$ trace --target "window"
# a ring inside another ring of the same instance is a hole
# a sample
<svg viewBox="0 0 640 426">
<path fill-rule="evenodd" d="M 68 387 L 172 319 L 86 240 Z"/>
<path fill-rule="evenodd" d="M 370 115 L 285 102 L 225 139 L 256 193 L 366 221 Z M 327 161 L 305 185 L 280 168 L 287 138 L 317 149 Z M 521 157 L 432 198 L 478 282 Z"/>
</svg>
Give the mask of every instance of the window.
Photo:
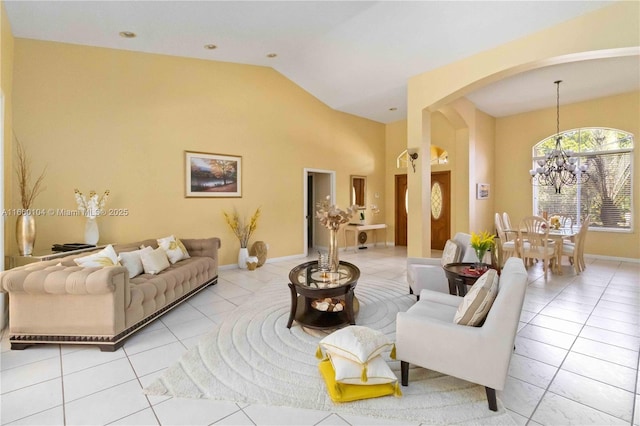
<svg viewBox="0 0 640 426">
<path fill-rule="evenodd" d="M 554 187 L 533 185 L 534 214 L 541 215 L 563 214 L 571 216 L 574 224 L 580 224 L 584 217 L 591 215 L 591 229 L 630 231 L 633 220 L 632 200 L 633 188 L 633 170 L 632 163 L 634 144 L 633 135 L 620 130 L 601 128 L 583 128 L 565 132 L 561 135 L 563 150 L 572 150 L 579 159 L 579 164 L 587 164 L 590 178 L 586 183 L 573 186 L 562 186 L 562 194 L 556 194 Z M 536 160 L 543 158 L 548 150 L 555 149 L 555 134 L 533 146 L 533 162 L 535 168 Z"/>
</svg>

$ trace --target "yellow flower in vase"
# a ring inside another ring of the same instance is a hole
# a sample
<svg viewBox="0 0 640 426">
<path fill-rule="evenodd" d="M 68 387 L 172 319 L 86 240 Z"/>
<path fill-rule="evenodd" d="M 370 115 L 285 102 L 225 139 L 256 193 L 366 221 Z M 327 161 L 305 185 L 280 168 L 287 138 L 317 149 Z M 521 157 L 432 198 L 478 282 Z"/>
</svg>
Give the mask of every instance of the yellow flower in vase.
<svg viewBox="0 0 640 426">
<path fill-rule="evenodd" d="M 491 234 L 486 231 L 481 232 L 483 233 L 477 234 L 473 232 L 471 234 L 471 246 L 474 250 L 478 259 L 478 266 L 482 267 L 483 261 L 484 256 L 489 249 L 493 248 L 495 235 Z"/>
</svg>

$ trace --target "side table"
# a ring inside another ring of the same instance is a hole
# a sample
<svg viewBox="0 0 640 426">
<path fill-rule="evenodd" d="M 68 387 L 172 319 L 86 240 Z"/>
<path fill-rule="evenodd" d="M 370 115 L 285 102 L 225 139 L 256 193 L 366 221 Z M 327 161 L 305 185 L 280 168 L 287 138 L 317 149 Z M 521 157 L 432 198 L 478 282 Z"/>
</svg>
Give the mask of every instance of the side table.
<svg viewBox="0 0 640 426">
<path fill-rule="evenodd" d="M 31 263 L 51 260 L 85 252 L 103 249 L 107 245 L 101 245 L 94 247 L 62 252 L 55 252 L 51 250 L 46 250 L 33 255 L 25 256 L 18 255 L 6 256 L 5 262 L 8 269 L 12 269 L 12 268 L 25 265 Z"/>
<path fill-rule="evenodd" d="M 469 271 L 469 267 L 474 267 L 475 263 L 468 263 L 454 263 L 446 264 L 443 268 L 449 284 L 449 291 L 451 295 L 465 296 L 467 292 L 467 286 L 472 286 L 487 270 L 492 269 L 491 265 L 485 264 L 486 269 L 481 273 Z"/>
</svg>

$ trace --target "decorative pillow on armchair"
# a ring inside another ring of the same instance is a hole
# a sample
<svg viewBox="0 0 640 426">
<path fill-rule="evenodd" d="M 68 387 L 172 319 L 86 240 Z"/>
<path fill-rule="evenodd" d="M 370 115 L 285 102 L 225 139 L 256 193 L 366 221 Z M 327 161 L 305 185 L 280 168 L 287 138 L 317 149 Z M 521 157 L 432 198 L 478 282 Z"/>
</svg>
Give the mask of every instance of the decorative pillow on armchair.
<svg viewBox="0 0 640 426">
<path fill-rule="evenodd" d="M 460 251 L 460 247 L 455 242 L 451 240 L 447 240 L 442 254 L 441 261 L 441 265 L 444 266 L 447 264 L 456 262 L 459 256 Z"/>
<path fill-rule="evenodd" d="M 464 297 L 462 303 L 460 304 L 454 317 L 454 322 L 463 325 L 478 326 L 483 323 L 498 293 L 498 280 L 497 270 L 490 269 L 480 277 Z"/>
<path fill-rule="evenodd" d="M 169 261 L 172 265 L 179 261 L 191 257 L 182 242 L 178 239 L 171 235 L 171 236 L 163 238 L 157 240 L 159 247 L 163 249 L 166 253 Z"/>
<path fill-rule="evenodd" d="M 102 250 L 94 254 L 82 257 L 76 258 L 75 257 L 74 261 L 78 266 L 85 267 L 95 267 L 114 266 L 119 264 L 117 255 L 112 245 L 108 245 Z"/>
</svg>

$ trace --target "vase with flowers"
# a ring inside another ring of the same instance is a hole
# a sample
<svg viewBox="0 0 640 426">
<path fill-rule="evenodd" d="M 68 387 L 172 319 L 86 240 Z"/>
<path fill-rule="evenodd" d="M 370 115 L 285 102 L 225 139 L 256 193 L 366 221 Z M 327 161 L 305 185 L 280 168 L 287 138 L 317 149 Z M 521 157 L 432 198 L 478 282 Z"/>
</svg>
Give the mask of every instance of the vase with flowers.
<svg viewBox="0 0 640 426">
<path fill-rule="evenodd" d="M 316 216 L 322 225 L 326 227 L 330 232 L 329 247 L 329 267 L 331 272 L 337 272 L 339 265 L 337 236 L 341 225 L 349 222 L 352 216 L 357 211 L 357 206 L 353 205 L 345 210 L 340 209 L 335 205 L 330 204 L 330 198 L 328 195 L 325 199 L 317 204 L 318 209 L 316 213 Z"/>
<path fill-rule="evenodd" d="M 495 235 L 490 234 L 486 231 L 481 232 L 483 233 L 477 234 L 473 232 L 471 234 L 471 246 L 474 250 L 478 260 L 476 264 L 476 270 L 481 271 L 487 269 L 487 265 L 483 261 L 485 255 L 487 251 L 491 249 L 494 245 L 494 241 Z"/>
<path fill-rule="evenodd" d="M 16 223 L 16 237 L 20 256 L 28 256 L 32 255 L 36 237 L 36 228 L 35 219 L 31 211 L 32 206 L 35 199 L 44 189 L 43 185 L 46 168 L 31 184 L 31 162 L 24 148 L 16 137 L 16 152 L 17 158 L 16 171 L 22 207 Z"/>
<path fill-rule="evenodd" d="M 86 244 L 95 245 L 98 243 L 99 237 L 99 230 L 97 222 L 97 218 L 105 214 L 104 208 L 107 200 L 110 194 L 110 190 L 106 190 L 100 197 L 94 190 L 90 191 L 88 198 L 75 188 L 74 192 L 78 209 L 82 215 L 86 218 L 84 238 Z"/>
<path fill-rule="evenodd" d="M 242 269 L 247 269 L 247 258 L 249 257 L 248 248 L 248 243 L 251 237 L 257 228 L 257 223 L 261 213 L 260 207 L 255 212 L 251 217 L 248 223 L 242 218 L 241 220 L 240 216 L 236 210 L 231 214 L 223 211 L 223 214 L 227 223 L 232 230 L 234 234 L 238 239 L 240 243 L 240 248 L 238 256 L 238 266 Z"/>
</svg>

